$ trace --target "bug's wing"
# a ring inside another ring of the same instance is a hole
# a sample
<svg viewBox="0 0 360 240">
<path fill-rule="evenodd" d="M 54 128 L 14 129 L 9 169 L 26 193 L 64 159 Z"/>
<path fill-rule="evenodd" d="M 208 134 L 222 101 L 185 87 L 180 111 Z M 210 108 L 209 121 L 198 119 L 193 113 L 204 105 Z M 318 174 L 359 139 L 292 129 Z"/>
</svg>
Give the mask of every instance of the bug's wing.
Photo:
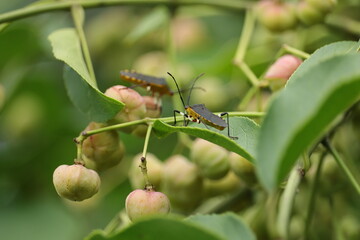
<svg viewBox="0 0 360 240">
<path fill-rule="evenodd" d="M 212 124 L 220 126 L 222 127 L 226 127 L 228 126 L 225 120 L 224 120 L 220 117 L 214 114 L 208 109 L 206 108 L 204 104 L 196 104 L 190 107 L 198 114 L 202 117 L 209 122 L 214 123 Z"/>
<path fill-rule="evenodd" d="M 166 78 L 161 78 L 143 74 L 138 73 L 134 71 L 128 71 L 124 70 L 126 71 L 120 71 L 120 76 L 125 80 L 137 82 L 141 82 L 150 84 L 162 86 L 166 85 L 167 87 L 167 83 L 165 79 Z"/>
</svg>

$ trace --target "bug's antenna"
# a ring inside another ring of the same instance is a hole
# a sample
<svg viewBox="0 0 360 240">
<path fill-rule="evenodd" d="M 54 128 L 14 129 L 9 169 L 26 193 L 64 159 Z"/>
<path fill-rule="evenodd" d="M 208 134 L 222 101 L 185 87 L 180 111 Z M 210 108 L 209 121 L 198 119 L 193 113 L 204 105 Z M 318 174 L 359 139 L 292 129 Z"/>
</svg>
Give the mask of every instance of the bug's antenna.
<svg viewBox="0 0 360 240">
<path fill-rule="evenodd" d="M 187 101 L 187 103 L 189 106 L 191 94 L 194 87 L 196 81 L 206 73 L 202 73 L 199 75 L 194 79 L 191 87 L 190 90 Z"/>
<path fill-rule="evenodd" d="M 175 83 L 180 96 L 180 98 L 185 109 L 185 102 L 184 101 L 178 85 L 174 77 L 171 73 L 167 72 L 167 74 L 171 76 Z"/>
</svg>

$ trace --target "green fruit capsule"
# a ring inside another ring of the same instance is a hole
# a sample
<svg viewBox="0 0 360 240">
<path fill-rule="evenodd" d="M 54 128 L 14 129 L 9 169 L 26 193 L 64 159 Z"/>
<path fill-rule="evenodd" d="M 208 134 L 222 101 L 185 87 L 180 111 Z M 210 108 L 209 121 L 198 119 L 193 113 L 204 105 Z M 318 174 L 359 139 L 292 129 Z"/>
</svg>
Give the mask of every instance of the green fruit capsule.
<svg viewBox="0 0 360 240">
<path fill-rule="evenodd" d="M 161 113 L 162 106 L 161 105 L 161 100 L 162 99 L 149 96 L 143 96 L 143 99 L 145 103 L 146 108 L 146 112 L 144 116 L 145 117 L 151 118 L 155 118 L 160 117 Z M 137 125 L 131 133 L 139 137 L 145 137 L 147 131 L 148 125 Z"/>
<path fill-rule="evenodd" d="M 242 179 L 248 186 L 252 186 L 256 184 L 257 182 L 256 176 L 255 173 L 255 169 L 252 163 L 238 154 L 231 152 L 229 156 L 231 168 L 234 173 Z"/>
<path fill-rule="evenodd" d="M 143 98 L 139 93 L 132 89 L 121 85 L 117 85 L 110 88 L 105 91 L 105 95 L 119 101 L 124 102 L 125 106 L 110 122 L 115 124 L 118 123 L 122 123 L 141 119 L 145 118 L 146 110 L 145 102 Z M 128 128 L 127 130 L 128 132 L 133 130 L 133 128 Z"/>
<path fill-rule="evenodd" d="M 224 177 L 228 172 L 230 168 L 228 157 L 228 151 L 221 147 L 217 145 L 199 138 L 194 141 L 193 146 L 191 150 L 190 157 L 193 162 L 197 165 L 200 171 L 202 176 L 206 178 L 215 180 Z"/>
<path fill-rule="evenodd" d="M 163 172 L 162 186 L 162 190 L 169 198 L 171 202 L 173 207 L 180 211 L 185 212 L 193 211 L 192 210 L 199 205 L 203 198 L 203 180 L 200 174 L 199 170 L 196 165 L 183 156 L 179 155 L 174 155 L 165 161 Z"/>
<path fill-rule="evenodd" d="M 300 1 L 302 2 L 299 2 L 297 7 L 296 10 L 297 17 L 299 18 L 301 22 L 308 25 L 312 25 L 323 22 L 323 21 L 325 17 L 325 13 L 320 10 L 312 5 L 305 1 Z"/>
<path fill-rule="evenodd" d="M 204 182 L 204 187 L 205 197 L 212 197 L 220 195 L 227 194 L 231 193 L 239 189 L 244 185 L 242 181 L 233 171 L 229 171 L 227 175 L 221 179 L 219 180 L 215 180 L 205 179 Z"/>
<path fill-rule="evenodd" d="M 337 0 L 307 0 L 305 1 L 319 10 L 326 13 L 330 11 L 331 11 L 332 8 L 337 4 Z"/>
<path fill-rule="evenodd" d="M 115 131 L 107 131 L 102 133 L 96 134 L 90 136 L 83 142 L 82 149 L 85 159 L 86 166 L 91 166 L 95 169 L 101 171 L 108 169 L 116 165 L 121 161 L 123 157 L 125 152 L 125 148 L 122 142 L 120 141 L 118 133 Z M 107 125 L 100 123 L 91 122 L 84 131 L 87 131 L 97 129 Z"/>
<path fill-rule="evenodd" d="M 127 197 L 125 203 L 126 211 L 130 220 L 135 221 L 144 217 L 155 215 L 162 215 L 170 213 L 170 202 L 167 196 L 160 192 L 156 192 L 151 189 L 147 190 L 137 189 L 130 193 Z"/>
<path fill-rule="evenodd" d="M 258 3 L 256 9 L 257 15 L 260 22 L 263 25 L 268 29 L 273 32 L 282 32 L 293 28 L 297 25 L 297 20 L 294 6 L 286 2 L 263 0 Z"/>
<path fill-rule="evenodd" d="M 90 198 L 98 192 L 100 185 L 100 178 L 98 174 L 93 170 L 87 168 L 79 164 L 75 164 L 73 165 L 62 165 L 57 168 L 56 169 L 53 174 L 53 183 L 57 192 L 59 196 L 74 201 L 82 201 L 86 199 Z"/>
</svg>

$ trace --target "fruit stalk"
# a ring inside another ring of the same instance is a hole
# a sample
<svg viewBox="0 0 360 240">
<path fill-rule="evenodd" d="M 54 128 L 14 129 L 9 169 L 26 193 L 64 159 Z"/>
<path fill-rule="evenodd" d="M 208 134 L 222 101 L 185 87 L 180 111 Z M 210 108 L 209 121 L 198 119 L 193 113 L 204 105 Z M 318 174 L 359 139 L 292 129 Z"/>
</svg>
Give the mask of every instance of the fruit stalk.
<svg viewBox="0 0 360 240">
<path fill-rule="evenodd" d="M 344 172 L 349 179 L 351 183 L 359 195 L 360 195 L 360 184 L 349 169 L 344 161 L 340 156 L 336 149 L 334 148 L 333 147 L 328 138 L 325 138 L 322 142 L 322 143 L 324 146 L 334 158 L 337 163 Z"/>
<path fill-rule="evenodd" d="M 143 151 L 143 154 L 141 158 L 141 163 L 140 165 L 141 171 L 143 175 L 145 183 L 145 189 L 147 189 L 152 188 L 152 184 L 150 183 L 149 178 L 147 172 L 147 166 L 146 157 L 148 145 L 151 133 L 152 127 L 154 125 L 150 124 L 149 123 L 145 139 Z"/>
</svg>

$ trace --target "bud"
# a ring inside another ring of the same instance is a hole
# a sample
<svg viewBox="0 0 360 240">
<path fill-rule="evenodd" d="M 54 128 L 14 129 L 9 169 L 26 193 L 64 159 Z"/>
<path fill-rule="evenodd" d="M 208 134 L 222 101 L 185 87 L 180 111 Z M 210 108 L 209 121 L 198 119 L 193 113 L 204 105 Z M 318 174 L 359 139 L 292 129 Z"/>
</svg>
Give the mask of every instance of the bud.
<svg viewBox="0 0 360 240">
<path fill-rule="evenodd" d="M 259 20 L 263 25 L 271 31 L 276 32 L 281 32 L 295 27 L 297 23 L 296 15 L 294 6 L 285 2 L 264 0 L 259 2 L 256 9 Z"/>
<path fill-rule="evenodd" d="M 147 167 L 147 172 L 150 183 L 157 189 L 159 189 L 161 185 L 161 183 L 163 172 L 163 163 L 154 155 L 150 153 L 147 153 L 146 157 Z M 132 159 L 132 164 L 129 171 L 129 178 L 132 188 L 136 189 L 139 188 L 139 189 L 144 188 L 145 184 L 144 177 L 141 171 L 140 167 L 142 154 L 138 154 Z"/>
<path fill-rule="evenodd" d="M 233 152 L 231 152 L 229 156 L 229 157 L 231 168 L 237 176 L 239 176 L 248 186 L 252 186 L 257 182 L 254 167 L 252 163 L 241 156 Z"/>
<path fill-rule="evenodd" d="M 265 79 L 269 81 L 270 88 L 274 91 L 275 91 L 281 88 L 285 85 L 287 81 L 290 77 L 301 64 L 302 60 L 292 55 L 287 54 L 283 56 L 278 59 L 270 66 L 265 75 L 264 78 Z"/>
<path fill-rule="evenodd" d="M 132 192 L 127 196 L 125 204 L 126 211 L 131 221 L 135 221 L 143 217 L 154 215 L 162 215 L 170 213 L 170 202 L 166 195 L 160 192 L 156 192 L 152 189 L 148 190 L 137 189 Z"/>
<path fill-rule="evenodd" d="M 198 167 L 200 171 L 202 176 L 206 178 L 213 179 L 219 179 L 225 176 L 228 172 L 230 167 L 228 157 L 228 151 L 221 147 L 217 145 L 199 138 L 194 141 L 190 154 L 191 159 Z"/>
<path fill-rule="evenodd" d="M 119 139 L 118 133 L 115 131 L 108 131 L 92 135 L 85 139 L 82 146 L 82 150 L 85 157 L 86 165 L 94 166 L 96 170 L 102 171 L 112 167 L 118 164 L 122 159 L 124 155 L 125 149 L 123 143 Z M 97 129 L 106 126 L 105 124 L 92 122 L 91 121 L 85 130 L 86 131 Z"/>
<path fill-rule="evenodd" d="M 136 120 L 143 119 L 146 113 L 145 102 L 143 98 L 139 93 L 134 90 L 121 85 L 117 85 L 110 88 L 105 91 L 105 95 L 109 97 L 113 98 L 124 103 L 125 107 L 109 122 L 113 123 L 122 123 Z M 127 128 L 127 132 L 131 132 L 134 128 L 132 127 Z"/>
<path fill-rule="evenodd" d="M 59 196 L 74 201 L 81 201 L 90 198 L 98 192 L 100 185 L 100 179 L 98 174 L 93 170 L 87 168 L 79 164 L 72 165 L 62 165 L 57 168 L 54 172 L 53 177 L 53 183 L 57 192 Z"/>
<path fill-rule="evenodd" d="M 184 157 L 180 155 L 176 155 L 171 157 L 165 162 L 163 171 L 162 188 L 163 192 L 167 194 L 173 206 L 178 209 L 184 211 L 191 211 L 200 204 L 203 196 L 203 180 L 196 165 L 189 161 Z"/>
</svg>

